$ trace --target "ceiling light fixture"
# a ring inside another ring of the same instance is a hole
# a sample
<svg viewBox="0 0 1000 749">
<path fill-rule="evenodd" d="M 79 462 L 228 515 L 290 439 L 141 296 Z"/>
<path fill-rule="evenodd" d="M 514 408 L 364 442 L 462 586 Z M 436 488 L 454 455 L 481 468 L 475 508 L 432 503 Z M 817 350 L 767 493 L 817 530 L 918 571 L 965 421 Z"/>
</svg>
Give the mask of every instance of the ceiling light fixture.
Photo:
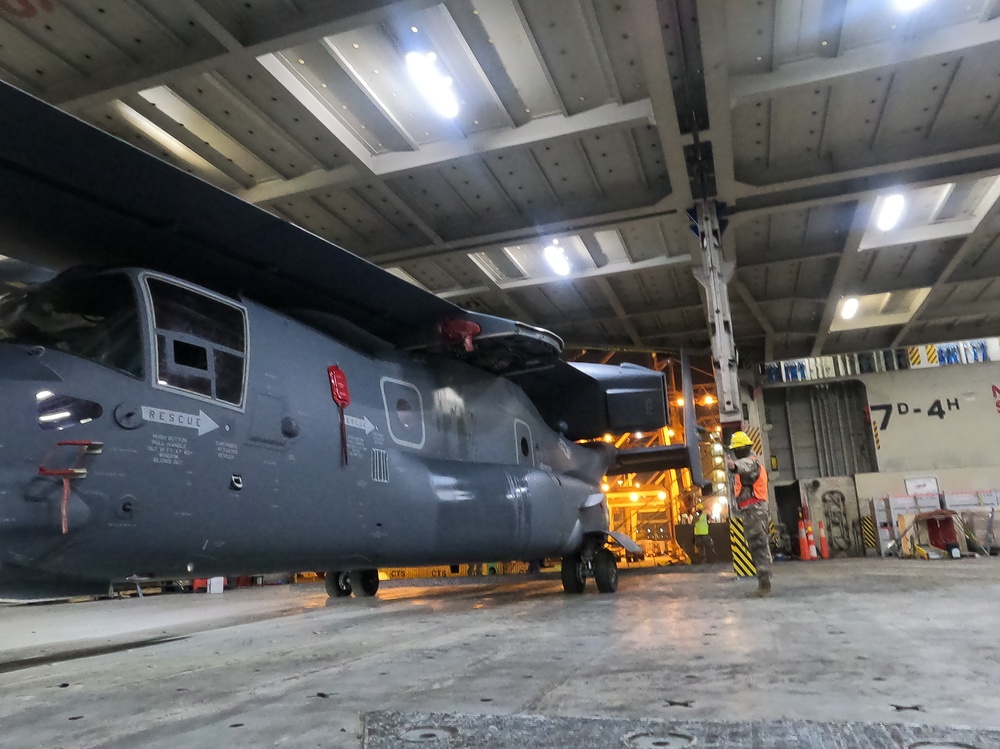
<svg viewBox="0 0 1000 749">
<path fill-rule="evenodd" d="M 882 206 L 877 219 L 877 226 L 879 230 L 886 232 L 895 228 L 899 223 L 902 218 L 905 209 L 906 203 L 905 197 L 901 194 L 895 194 L 887 196 L 883 199 Z"/>
<path fill-rule="evenodd" d="M 553 240 L 552 244 L 545 247 L 544 254 L 546 260 L 553 271 L 559 275 L 564 276 L 569 275 L 571 269 L 569 261 L 563 248 L 558 245 L 558 240 Z"/>
<path fill-rule="evenodd" d="M 894 4 L 899 11 L 905 12 L 909 12 L 914 10 L 925 4 L 928 0 L 894 0 Z"/>
<path fill-rule="evenodd" d="M 852 319 L 857 313 L 859 305 L 859 299 L 852 297 L 844 300 L 841 309 L 841 317 L 847 320 Z"/>
<path fill-rule="evenodd" d="M 432 52 L 423 53 L 415 52 L 410 52 L 406 56 L 408 70 L 418 89 L 423 96 L 440 115 L 450 119 L 456 117 L 460 111 L 457 99 L 452 89 L 452 79 L 442 74 L 437 65 L 437 55 Z"/>
</svg>

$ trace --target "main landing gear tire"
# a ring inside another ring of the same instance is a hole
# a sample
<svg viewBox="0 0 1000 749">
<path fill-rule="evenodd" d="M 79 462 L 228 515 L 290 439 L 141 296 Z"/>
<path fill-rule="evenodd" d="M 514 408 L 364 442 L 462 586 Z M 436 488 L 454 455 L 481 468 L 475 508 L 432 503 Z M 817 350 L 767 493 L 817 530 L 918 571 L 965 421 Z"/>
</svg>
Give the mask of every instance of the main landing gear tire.
<svg viewBox="0 0 1000 749">
<path fill-rule="evenodd" d="M 350 573 L 343 571 L 327 571 L 325 577 L 325 588 L 330 598 L 341 597 L 347 597 L 351 595 L 352 591 L 352 587 L 350 577 Z"/>
<path fill-rule="evenodd" d="M 372 597 L 376 595 L 379 587 L 379 582 L 378 571 L 374 569 L 369 569 L 365 570 L 355 570 L 350 573 L 350 585 L 354 593 L 358 597 Z"/>
<path fill-rule="evenodd" d="M 617 564 L 615 556 L 611 550 L 607 548 L 601 548 L 596 553 L 593 562 L 594 577 L 599 593 L 613 593 L 617 591 L 618 587 L 618 579 Z"/>
<path fill-rule="evenodd" d="M 584 575 L 583 564 L 582 559 L 580 554 L 574 554 L 563 557 L 561 568 L 561 578 L 565 594 L 580 594 L 584 592 L 586 583 L 586 579 Z"/>
</svg>

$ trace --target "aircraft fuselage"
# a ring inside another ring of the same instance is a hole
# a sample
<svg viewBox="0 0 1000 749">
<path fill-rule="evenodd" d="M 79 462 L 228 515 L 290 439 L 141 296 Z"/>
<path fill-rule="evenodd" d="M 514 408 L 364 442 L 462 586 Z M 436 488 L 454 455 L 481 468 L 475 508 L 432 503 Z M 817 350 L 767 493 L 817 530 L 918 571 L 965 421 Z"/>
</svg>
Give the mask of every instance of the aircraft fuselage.
<svg viewBox="0 0 1000 749">
<path fill-rule="evenodd" d="M 579 550 L 586 534 L 607 530 L 607 503 L 594 499 L 611 453 L 570 442 L 548 427 L 517 385 L 458 361 L 394 350 L 359 351 L 309 325 L 252 302 L 229 299 L 159 274 L 115 271 L 134 293 L 134 320 L 129 301 L 70 300 L 74 318 L 53 322 L 52 305 L 16 311 L 8 300 L 7 320 L 26 319 L 15 335 L 0 335 L 0 558 L 2 565 L 95 580 L 122 580 L 133 575 L 164 578 L 314 569 L 354 569 L 562 556 Z M 342 371 L 351 401 L 341 411 L 331 392 L 330 367 Z"/>
</svg>

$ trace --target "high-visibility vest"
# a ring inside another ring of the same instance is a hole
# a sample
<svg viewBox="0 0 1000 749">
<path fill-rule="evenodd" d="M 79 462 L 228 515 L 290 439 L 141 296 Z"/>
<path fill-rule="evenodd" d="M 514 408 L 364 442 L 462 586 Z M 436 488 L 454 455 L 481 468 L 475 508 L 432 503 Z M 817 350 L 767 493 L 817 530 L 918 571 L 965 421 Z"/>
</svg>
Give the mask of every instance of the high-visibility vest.
<svg viewBox="0 0 1000 749">
<path fill-rule="evenodd" d="M 753 504 L 761 502 L 766 502 L 768 498 L 768 479 L 766 470 L 757 457 L 755 460 L 760 468 L 760 472 L 758 477 L 753 486 L 753 494 L 752 498 L 738 502 L 738 508 L 743 509 Z M 734 488 L 735 496 L 739 497 L 743 488 L 741 475 L 737 471 L 735 475 Z"/>
<path fill-rule="evenodd" d="M 694 527 L 694 536 L 705 536 L 709 535 L 709 530 L 708 523 L 709 521 L 707 513 L 702 513 L 695 522 Z"/>
</svg>

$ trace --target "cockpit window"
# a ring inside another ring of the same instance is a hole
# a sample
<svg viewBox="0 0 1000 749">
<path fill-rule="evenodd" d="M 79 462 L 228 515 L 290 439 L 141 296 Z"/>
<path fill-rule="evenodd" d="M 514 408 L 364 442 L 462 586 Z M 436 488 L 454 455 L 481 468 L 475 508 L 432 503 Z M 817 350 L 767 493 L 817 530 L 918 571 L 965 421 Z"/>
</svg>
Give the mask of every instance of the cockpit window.
<svg viewBox="0 0 1000 749">
<path fill-rule="evenodd" d="M 121 274 L 106 274 L 68 279 L 56 279 L 41 286 L 0 297 L 0 342 L 42 346 L 62 351 L 141 378 L 144 359 L 135 290 L 129 278 Z"/>
<path fill-rule="evenodd" d="M 245 310 L 233 304 L 186 287 L 157 278 L 146 278 L 152 303 L 157 355 L 157 383 L 238 406 L 243 402 L 246 348 Z"/>
</svg>

